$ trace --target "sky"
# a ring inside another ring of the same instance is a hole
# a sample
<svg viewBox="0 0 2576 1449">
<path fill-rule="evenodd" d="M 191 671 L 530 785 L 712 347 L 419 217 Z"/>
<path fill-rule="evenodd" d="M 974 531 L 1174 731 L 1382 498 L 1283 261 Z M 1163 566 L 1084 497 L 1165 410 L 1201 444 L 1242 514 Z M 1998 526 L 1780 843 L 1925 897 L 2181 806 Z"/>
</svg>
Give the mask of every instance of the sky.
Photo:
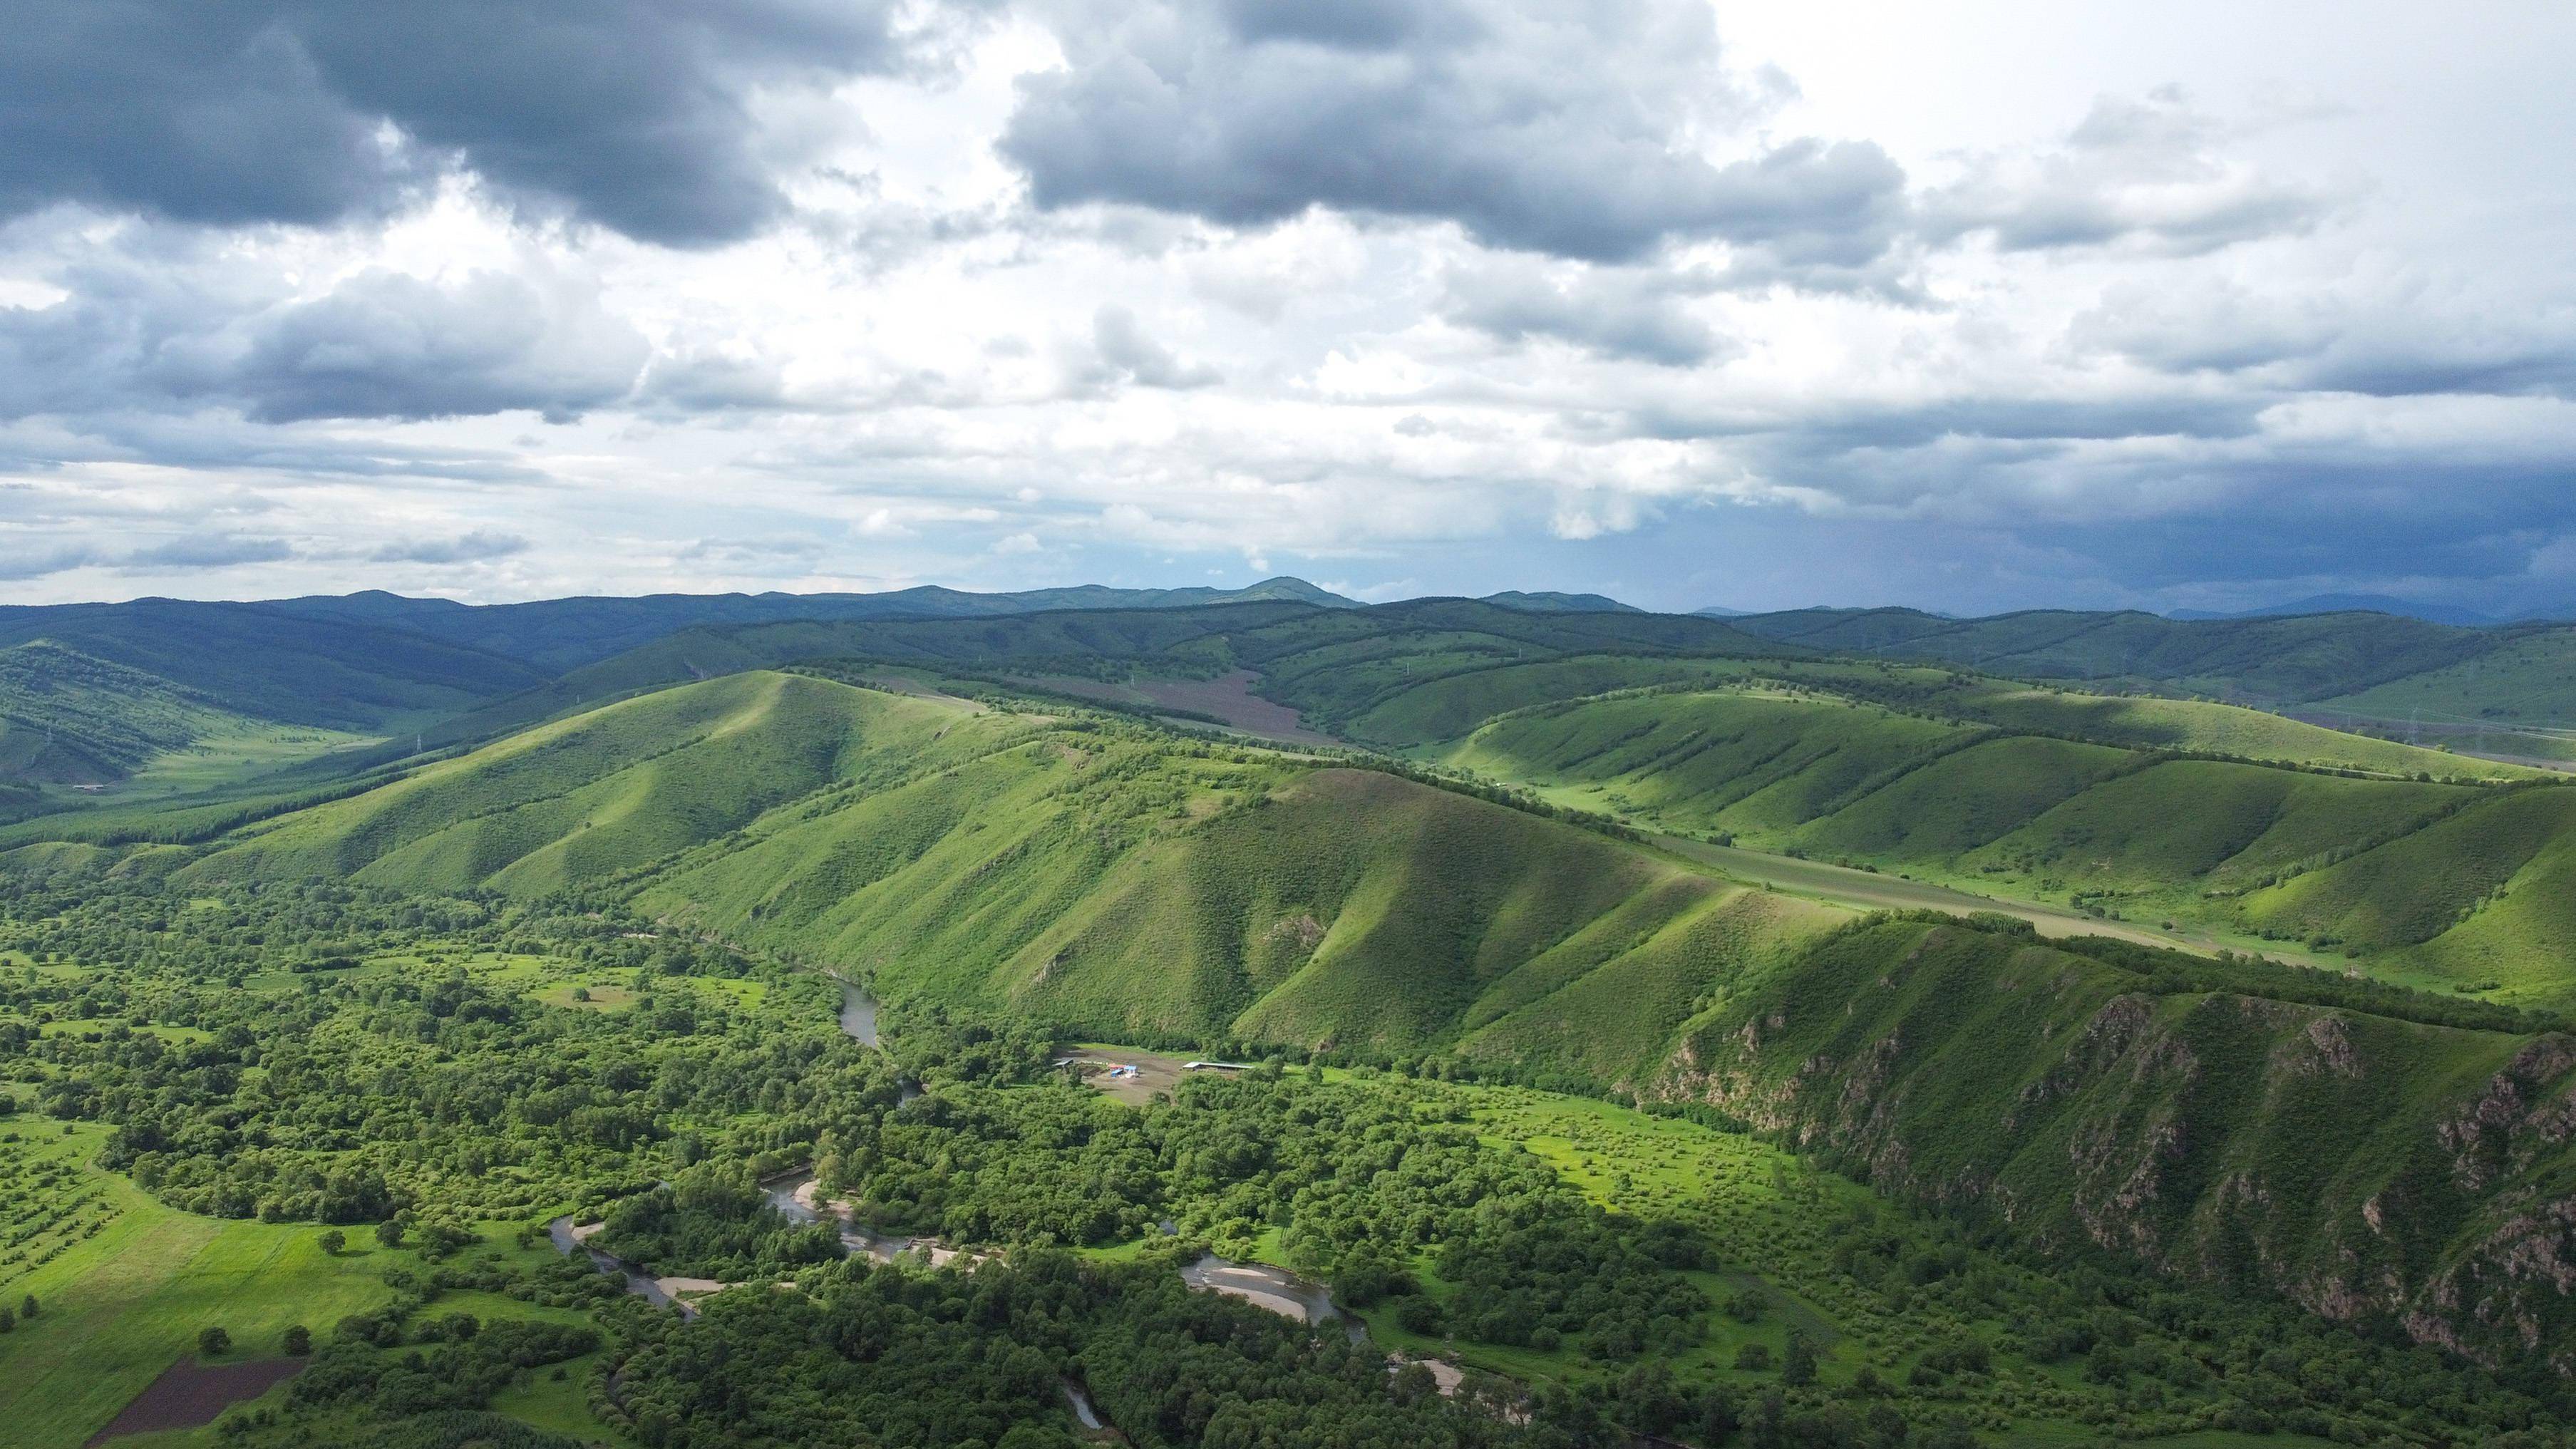
<svg viewBox="0 0 2576 1449">
<path fill-rule="evenodd" d="M 0 603 L 390 590 L 488 602 L 588 593 L 1239 584 L 1290 572 L 1367 600 L 1518 588 L 1603 592 L 1654 609 L 1906 604 L 1968 614 L 2037 606 L 2236 610 L 2322 593 L 2373 593 L 2503 615 L 2576 608 L 2576 8 L 2528 3 L 1724 3 L 1521 0 L 903 0 L 456 0 L 399 7 L 241 0 L 0 1 Z"/>
</svg>

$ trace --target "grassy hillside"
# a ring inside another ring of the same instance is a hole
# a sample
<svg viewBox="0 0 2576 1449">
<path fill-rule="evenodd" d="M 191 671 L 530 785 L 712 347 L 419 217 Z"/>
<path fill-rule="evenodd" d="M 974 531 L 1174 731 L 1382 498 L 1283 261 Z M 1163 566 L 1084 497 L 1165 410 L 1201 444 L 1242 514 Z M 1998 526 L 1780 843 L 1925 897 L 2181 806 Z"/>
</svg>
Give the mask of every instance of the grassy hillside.
<svg viewBox="0 0 2576 1449">
<path fill-rule="evenodd" d="M 1134 675 L 1207 680 L 1241 668 L 1260 674 L 1259 695 L 1302 711 L 1307 726 L 1330 732 L 1377 701 L 1441 676 L 1503 664 L 1612 653 L 1651 659 L 1785 656 L 1799 653 L 1707 619 L 1635 613 L 1532 612 L 1469 599 L 1423 600 L 1366 609 L 1322 607 L 1292 597 L 1197 606 L 1053 611 L 994 617 L 791 621 L 755 625 L 689 628 L 573 671 L 534 690 L 469 712 L 430 732 L 431 743 L 481 740 L 636 692 L 737 670 L 808 663 L 879 664 L 985 678 L 1071 676 L 1119 681 Z"/>
<path fill-rule="evenodd" d="M 2176 973 L 2157 977 L 2015 934 L 1888 920 L 1844 933 L 1787 967 L 1746 982 L 1701 1020 L 1673 1058 L 1661 1091 L 1718 1106 L 1861 1168 L 1879 1185 L 2056 1239 L 2136 1255 L 2181 1276 L 2270 1284 L 2330 1318 L 2416 1322 L 2469 1349 L 2566 1352 L 2576 1340 L 2576 1302 L 2562 1278 L 2563 1229 L 2545 1206 L 2576 1185 L 2576 1152 L 2559 1118 L 2576 1087 L 2576 1041 L 2459 1029 L 2202 987 Z M 2485 1305 L 2465 1320 L 2450 1309 L 2469 1300 Z"/>
<path fill-rule="evenodd" d="M 1562 1065 L 1607 1078 L 1647 1065 L 1713 983 L 1848 914 L 1820 904 L 1761 895 L 1713 874 L 1569 826 L 1374 771 L 1312 768 L 1278 755 L 1215 750 L 1139 730 L 990 712 L 795 676 L 752 672 L 652 694 L 540 728 L 361 794 L 244 827 L 176 871 L 183 888 L 248 879 L 334 877 L 413 890 L 491 889 L 522 895 L 635 881 L 646 909 L 797 958 L 871 974 L 888 996 L 1005 1006 L 1092 1029 L 1406 1051 L 1462 1040 L 1519 1041 Z"/>
<path fill-rule="evenodd" d="M 2318 700 L 2318 707 L 2388 721 L 2426 721 L 2506 728 L 2551 728 L 2555 731 L 2576 731 L 2576 627 L 2552 625 L 2507 632 L 2485 655 L 2347 694 Z"/>
<path fill-rule="evenodd" d="M 635 700 L 523 734 L 470 755 L 430 765 L 382 788 L 253 826 L 184 872 L 205 880 L 336 875 L 407 889 L 493 888 L 533 893 L 617 875 L 737 829 L 770 808 L 832 783 L 930 767 L 951 752 L 969 753 L 1014 724 L 894 695 L 799 677 L 750 672 Z"/>
<path fill-rule="evenodd" d="M 248 718 L 218 705 L 208 697 L 155 676 L 42 640 L 0 649 L 0 822 L 70 811 L 97 814 L 149 799 L 157 808 L 177 797 L 232 791 L 260 775 L 368 743 L 366 738 L 327 729 Z"/>
<path fill-rule="evenodd" d="M 124 778 L 162 753 L 186 747 L 206 735 L 249 723 L 204 697 L 146 673 L 91 657 L 44 639 L 0 649 L 0 777 L 26 783 L 93 784 Z"/>
<path fill-rule="evenodd" d="M 0 607 L 0 647 L 46 639 L 80 653 L 148 674 L 239 714 L 268 721 L 362 731 L 414 725 L 541 682 L 542 673 L 515 661 L 372 623 L 303 617 L 258 605 L 147 599 L 123 604 Z"/>
<path fill-rule="evenodd" d="M 1286 1044 L 1387 1061 L 1450 1053 L 1518 1072 L 1554 1072 L 1714 1106 L 1844 1159 L 1891 1189 L 2215 1281 L 2267 1281 L 2329 1316 L 2400 1319 L 2480 1353 L 2576 1329 L 2541 1204 L 2576 1184 L 2562 1119 L 2576 1048 L 2489 1006 L 2302 972 L 1854 912 L 1751 888 L 1654 851 L 1392 775 L 1203 744 L 1109 722 L 1011 713 L 760 671 L 665 690 L 556 722 L 357 795 L 247 826 L 204 847 L 160 851 L 179 889 L 294 877 L 541 898 L 570 887 L 787 960 L 866 975 L 892 1002 L 996 1009 L 1109 1039 Z M 2241 891 L 2230 908 L 2330 931 L 2373 909 L 2392 936 L 2450 919 L 2435 947 L 2519 904 L 2555 923 L 2567 792 L 2365 779 L 2122 751 L 1766 685 L 1625 696 L 1515 714 L 1470 737 L 1474 749 L 1562 761 L 1577 793 L 1638 790 L 1627 807 L 1759 833 L 2036 873 L 2092 889 L 2146 880 Z M 2430 882 L 2379 852 L 2411 847 L 2459 865 Z"/>
<path fill-rule="evenodd" d="M 2576 1005 L 2574 892 L 2564 871 L 2576 844 L 2576 795 L 2558 790 L 2327 773 L 2065 739 L 2053 731 L 2271 748 L 2304 746 L 2306 728 L 2284 721 L 2223 734 L 2243 710 L 2060 694 L 1981 681 L 1942 693 L 1943 717 L 1828 693 L 1789 677 L 1702 691 L 1642 691 L 1527 709 L 1497 718 L 1436 757 L 1451 768 L 1535 787 L 1548 798 L 1670 831 L 1908 873 L 1966 888 L 2089 908 L 2133 921 L 2194 923 L 2246 941 L 2294 940 L 2396 979 L 2559 1008 Z M 2446 756 L 2345 750 L 2344 758 L 2401 767 Z M 2470 776 L 2499 772 L 2479 761 Z"/>
<path fill-rule="evenodd" d="M 1806 903 L 1749 902 L 1744 888 L 1552 822 L 1370 771 L 1303 770 L 1117 744 L 1098 750 L 1051 738 L 887 792 L 756 826 L 745 844 L 677 865 L 641 893 L 643 906 L 808 959 L 868 971 L 889 995 L 996 1004 L 1097 1029 L 1403 1051 L 1475 1036 L 1561 1043 L 1560 1062 L 1613 1076 L 1651 1058 L 1712 980 L 1843 913 Z"/>
<path fill-rule="evenodd" d="M 475 606 L 438 598 L 412 599 L 377 591 L 276 601 L 265 606 L 314 618 L 343 619 L 401 628 L 454 644 L 526 662 L 550 673 L 581 667 L 685 630 L 782 622 L 983 618 L 1044 612 L 1191 608 L 1230 603 L 1285 601 L 1326 608 L 1358 608 L 1352 601 L 1295 578 L 1279 577 L 1233 591 L 1205 587 L 1125 589 L 1094 585 L 998 593 L 977 593 L 931 586 L 875 593 L 594 596 Z"/>
<path fill-rule="evenodd" d="M 2345 613 L 2273 618 L 2179 621 L 2139 612 L 2030 611 L 1977 619 L 1950 619 L 1905 609 L 1817 609 L 1730 619 L 1744 632 L 1818 652 L 1935 661 L 2024 678 L 2155 682 L 2178 689 L 2264 703 L 2312 700 L 2348 694 L 2479 656 L 2496 646 L 2503 634 L 2375 613 Z"/>
</svg>

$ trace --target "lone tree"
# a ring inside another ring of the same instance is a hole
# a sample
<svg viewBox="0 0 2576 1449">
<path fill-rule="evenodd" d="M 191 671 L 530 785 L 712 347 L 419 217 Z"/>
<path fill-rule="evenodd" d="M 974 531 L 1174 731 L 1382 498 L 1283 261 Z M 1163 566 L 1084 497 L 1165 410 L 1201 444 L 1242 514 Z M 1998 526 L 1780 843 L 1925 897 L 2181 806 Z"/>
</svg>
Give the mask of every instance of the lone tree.
<svg viewBox="0 0 2576 1449">
<path fill-rule="evenodd" d="M 388 1220 L 378 1224 L 374 1230 L 374 1235 L 378 1242 L 387 1248 L 400 1247 L 406 1231 L 400 1221 Z"/>
<path fill-rule="evenodd" d="M 215 1357 L 223 1354 L 231 1348 L 231 1341 L 228 1333 L 222 1326 L 208 1326 L 201 1331 L 197 1339 L 200 1357 Z"/>
<path fill-rule="evenodd" d="M 1813 1344 L 1803 1332 L 1793 1330 L 1789 1336 L 1782 1362 L 1781 1377 L 1784 1383 L 1794 1386 L 1801 1386 L 1814 1382 L 1817 1370 L 1817 1354 Z"/>
<path fill-rule="evenodd" d="M 39 1304 L 37 1297 L 31 1293 L 24 1297 L 20 1310 L 20 1317 L 33 1320 L 38 1316 Z"/>
<path fill-rule="evenodd" d="M 327 1255 L 338 1256 L 346 1246 L 346 1235 L 337 1228 L 324 1231 L 317 1240 L 319 1246 Z"/>
<path fill-rule="evenodd" d="M 311 1337 L 309 1329 L 298 1323 L 287 1328 L 282 1335 L 282 1349 L 285 1354 L 295 1357 L 305 1356 L 311 1352 Z"/>
</svg>

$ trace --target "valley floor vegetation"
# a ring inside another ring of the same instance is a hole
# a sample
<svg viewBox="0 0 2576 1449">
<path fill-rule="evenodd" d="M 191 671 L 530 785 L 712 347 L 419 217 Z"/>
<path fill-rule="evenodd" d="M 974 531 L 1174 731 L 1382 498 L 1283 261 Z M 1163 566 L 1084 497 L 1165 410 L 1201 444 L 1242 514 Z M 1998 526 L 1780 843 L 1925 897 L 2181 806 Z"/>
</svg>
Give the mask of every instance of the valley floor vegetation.
<svg viewBox="0 0 2576 1449">
<path fill-rule="evenodd" d="M 1003 614 L 968 596 L 824 600 L 577 600 L 488 611 L 391 599 L 26 610 L 0 636 L 0 1439 L 68 1449 L 110 1429 L 147 1449 L 781 1446 L 1248 1446 L 2558 1445 L 2576 1428 L 2576 790 L 2557 772 L 2317 724 L 2462 704 L 2537 741 L 2567 700 L 2576 629 L 2455 630 L 2368 615 L 2187 624 L 2124 613 L 1946 621 L 1897 611 L 1812 611 L 1735 621 L 1444 600 L 1360 608 L 1285 584 L 1226 601 L 1067 592 Z M 1204 1290 L 1227 1273 L 1266 1275 L 1304 1318 Z M 1132 1048 L 1173 1055 L 1151 1081 L 1095 1075 Z"/>
<path fill-rule="evenodd" d="M 2334 1326 L 2291 1309 L 1907 1208 L 1695 1108 L 1638 1109 L 1518 1084 L 1471 1059 L 1273 1050 L 1249 1073 L 1196 1075 L 1142 1108 L 1114 1101 L 1060 1066 L 1048 1023 L 911 1000 L 886 1005 L 882 1051 L 839 1030 L 840 984 L 772 957 L 672 931 L 599 895 L 523 899 L 291 882 L 196 888 L 18 877 L 0 887 L 0 1063 L 7 1064 L 0 1411 L 36 1445 L 81 1443 L 173 1360 L 301 1362 L 301 1372 L 181 1437 L 208 1445 L 1063 1446 L 1088 1438 L 1074 1396 L 1134 1445 L 1628 1445 L 1641 1435 L 1697 1446 L 2163 1441 L 2565 1444 L 2576 1400 L 2545 1370 L 2491 1371 L 2395 1332 Z M 1205 1252 L 1289 1267 L 1326 1285 L 1351 1318 L 1310 1324 L 1184 1286 L 1177 1267 Z M 788 1216 L 765 1185 L 805 1167 L 852 1228 L 973 1251 L 947 1268 L 853 1252 L 841 1230 Z M 603 1225 L 586 1243 L 663 1277 L 709 1280 L 690 1317 L 650 1306 L 546 1238 L 562 1215 Z M 1458 1365 L 1447 1392 L 1419 1359 Z"/>
</svg>

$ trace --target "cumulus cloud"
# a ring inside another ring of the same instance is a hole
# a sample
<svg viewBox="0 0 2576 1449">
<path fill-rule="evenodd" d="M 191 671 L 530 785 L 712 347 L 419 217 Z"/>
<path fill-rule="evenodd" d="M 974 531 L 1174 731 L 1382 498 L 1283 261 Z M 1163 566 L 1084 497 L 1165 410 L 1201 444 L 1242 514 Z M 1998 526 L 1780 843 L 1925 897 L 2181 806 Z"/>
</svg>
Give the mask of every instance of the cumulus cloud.
<svg viewBox="0 0 2576 1449">
<path fill-rule="evenodd" d="M 1938 241 L 1981 233 L 2006 252 L 2128 245 L 2177 254 L 2204 253 L 2251 239 L 2310 231 L 2339 200 L 2318 187 L 2276 181 L 2226 154 L 2227 128 L 2191 106 L 2179 89 L 2163 88 L 2143 98 L 2103 97 L 2053 150 L 1979 157 L 1959 181 L 1931 192 L 1923 202 L 1923 231 Z"/>
<path fill-rule="evenodd" d="M 2250 288 L 2226 279 L 2183 288 L 2120 285 L 2070 323 L 2067 341 L 2081 353 L 2114 353 L 2144 367 L 2170 373 L 2226 374 L 2286 391 L 2350 392 L 2382 397 L 2440 394 L 2547 395 L 2576 398 L 2576 303 L 2511 299 L 2414 276 L 2374 276 L 2333 287 L 2293 293 Z"/>
<path fill-rule="evenodd" d="M 650 349 L 639 331 L 603 309 L 596 288 L 533 265 L 520 272 L 476 271 L 448 281 L 377 269 L 358 273 L 312 296 L 298 296 L 279 277 L 237 267 L 216 248 L 196 255 L 108 253 L 70 272 L 71 292 L 51 307 L 0 310 L 0 416 L 220 405 L 261 423 L 336 418 L 428 419 L 526 409 L 560 420 L 625 397 L 634 386 Z"/>
<path fill-rule="evenodd" d="M 0 77 L 0 213 L 69 201 L 207 223 L 283 222 L 316 225 L 386 208 L 453 162 L 521 205 L 603 224 L 636 237 L 682 247 L 733 241 L 781 214 L 786 198 L 762 150 L 753 94 L 762 87 L 814 86 L 902 67 L 910 53 L 904 8 L 892 0 L 748 0 L 711 7 L 666 0 L 458 0 L 436 5 L 347 4 L 321 0 L 105 0 L 101 3 L 13 6 Z"/>
<path fill-rule="evenodd" d="M 295 557 L 295 550 L 282 539 L 219 534 L 215 535 L 188 535 L 127 553 L 118 562 L 127 569 L 164 568 L 204 569 L 280 561 Z"/>
<path fill-rule="evenodd" d="M 1134 313 L 1123 306 L 1103 306 L 1094 313 L 1091 342 L 1092 358 L 1077 376 L 1080 384 L 1094 388 L 1122 381 L 1144 387 L 1185 390 L 1207 387 L 1223 381 L 1222 375 L 1209 365 L 1185 362 L 1146 331 Z"/>
<path fill-rule="evenodd" d="M 651 410 L 682 414 L 739 409 L 772 409 L 786 404 L 784 372 L 776 360 L 756 352 L 702 347 L 661 353 L 654 358 L 638 390 L 638 401 Z"/>
<path fill-rule="evenodd" d="M 1270 225 L 1317 206 L 1382 217 L 1455 222 L 1484 244 L 1606 261 L 1638 257 L 1674 238 L 1718 239 L 1846 265 L 1882 252 L 1902 218 L 1903 173 L 1876 144 L 1800 138 L 1721 164 L 1701 152 L 1702 128 L 1740 118 L 1745 99 L 1722 93 L 1713 25 L 1704 7 L 1640 0 L 1569 10 L 1528 0 L 1486 5 L 1376 6 L 1345 0 L 1310 7 L 1279 0 L 1231 0 L 1222 4 L 1154 4 L 1078 10 L 1062 28 L 1069 67 L 1028 77 L 1000 150 L 1025 170 L 1040 207 L 1121 202 L 1241 226 Z"/>
<path fill-rule="evenodd" d="M 320 298 L 287 306 L 251 324 L 239 362 L 222 375 L 213 390 L 241 401 L 250 415 L 264 421 L 359 417 L 419 419 L 529 409 L 560 420 L 618 399 L 631 390 L 649 352 L 647 342 L 632 326 L 602 311 L 595 293 L 573 284 L 540 285 L 522 276 L 482 272 L 448 285 L 398 273 L 376 272 L 351 278 Z"/>
<path fill-rule="evenodd" d="M 403 540 L 381 546 L 368 555 L 373 561 L 449 564 L 487 561 L 524 553 L 532 547 L 529 540 L 519 535 L 478 528 L 453 537 Z"/>
<path fill-rule="evenodd" d="M 1599 268 L 1551 269 L 1517 259 L 1495 259 L 1453 268 L 1446 280 L 1443 310 L 1449 320 L 1512 343 L 1547 338 L 1601 355 L 1679 367 L 1706 363 L 1729 351 L 1712 329 L 1689 309 L 1694 288 L 1687 279 L 1656 270 Z"/>
<path fill-rule="evenodd" d="M 1911 597 L 1948 606 L 2256 594 L 2277 576 L 2306 594 L 2394 582 L 2464 599 L 2480 579 L 2562 580 L 2576 523 L 2576 301 L 2559 263 L 2568 148 L 2480 146 L 2565 130 L 2563 96 L 2420 92 L 2249 98 L 2228 68 L 2172 58 L 2197 89 L 2138 92 L 2146 63 L 2099 66 L 2101 28 L 2079 17 L 2008 58 L 1968 43 L 1894 67 L 1779 30 L 1807 21 L 1659 0 L 1569 8 L 1525 0 L 993 0 L 761 0 L 716 12 L 667 0 L 471 1 L 404 11 L 310 0 L 109 0 L 27 10 L 0 71 L 0 572 L 13 598 L 122 587 L 359 586 L 402 564 L 463 592 L 994 582 L 1027 573 L 1151 582 L 1265 562 L 1387 589 L 1486 590 L 1539 577 L 1671 605 Z M 2018 73 L 2044 63 L 2107 98 L 2064 113 Z M 1762 62 L 1798 54 L 1821 71 L 1805 93 Z M 1769 579 L 1691 599 L 1671 579 Z"/>
</svg>

